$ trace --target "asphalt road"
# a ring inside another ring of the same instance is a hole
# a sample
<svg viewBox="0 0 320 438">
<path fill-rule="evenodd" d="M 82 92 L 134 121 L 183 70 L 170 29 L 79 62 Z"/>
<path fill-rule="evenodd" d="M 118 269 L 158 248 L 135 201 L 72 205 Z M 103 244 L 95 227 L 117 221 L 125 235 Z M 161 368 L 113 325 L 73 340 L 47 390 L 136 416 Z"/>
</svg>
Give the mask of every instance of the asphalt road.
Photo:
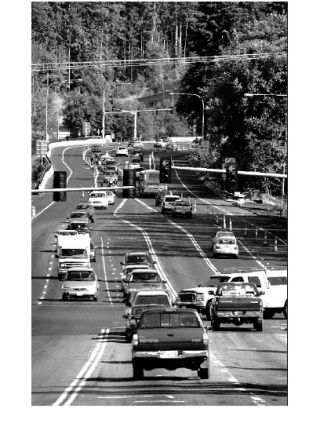
<svg viewBox="0 0 320 438">
<path fill-rule="evenodd" d="M 211 348 L 210 365 L 211 375 L 209 381 L 200 381 L 195 372 L 183 369 L 168 371 L 160 369 L 146 372 L 143 381 L 133 381 L 130 345 L 125 343 L 122 314 L 125 308 L 119 282 L 121 269 L 120 263 L 125 253 L 131 250 L 152 250 L 158 259 L 158 265 L 175 290 L 196 285 L 206 280 L 210 274 L 233 268 L 285 265 L 287 260 L 287 225 L 285 219 L 259 216 L 213 195 L 198 179 L 194 173 L 185 171 L 173 171 L 172 188 L 196 201 L 196 211 L 191 219 L 177 218 L 161 214 L 160 207 L 155 207 L 153 198 L 129 199 L 116 198 L 115 205 L 96 213 L 96 221 L 92 225 L 92 236 L 97 248 L 97 260 L 93 265 L 99 279 L 98 302 L 61 301 L 61 283 L 58 279 L 54 247 L 54 231 L 65 225 L 66 218 L 81 198 L 81 193 L 68 193 L 67 202 L 52 202 L 52 195 L 40 195 L 32 198 L 37 213 L 32 222 L 32 405 L 137 405 L 141 406 L 184 405 L 221 405 L 226 406 L 287 405 L 287 320 L 278 313 L 273 319 L 265 320 L 263 332 L 256 332 L 245 326 L 223 326 L 219 332 L 208 331 Z M 55 170 L 68 170 L 69 187 L 90 186 L 93 182 L 93 171 L 83 160 L 81 147 L 54 148 L 51 159 Z M 224 213 L 232 222 L 232 228 L 240 242 L 240 259 L 212 259 L 210 249 L 210 237 L 222 224 Z M 176 163 L 186 164 L 183 154 L 178 153 L 173 155 Z M 268 231 L 268 243 L 264 243 L 264 234 Z M 275 236 L 278 242 L 277 252 L 274 248 Z"/>
</svg>

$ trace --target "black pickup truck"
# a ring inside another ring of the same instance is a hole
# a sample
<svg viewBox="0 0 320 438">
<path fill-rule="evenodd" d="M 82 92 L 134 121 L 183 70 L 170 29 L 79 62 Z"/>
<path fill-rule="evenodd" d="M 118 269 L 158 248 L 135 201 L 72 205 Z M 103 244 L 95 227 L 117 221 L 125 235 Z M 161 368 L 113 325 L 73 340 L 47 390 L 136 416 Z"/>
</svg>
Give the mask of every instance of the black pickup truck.
<svg viewBox="0 0 320 438">
<path fill-rule="evenodd" d="M 263 293 L 259 291 L 254 283 L 234 282 L 228 283 L 220 283 L 214 293 L 209 312 L 213 330 L 218 330 L 221 323 L 232 323 L 238 326 L 247 323 L 252 323 L 254 328 L 258 331 L 262 331 L 263 327 L 263 303 L 260 297 Z"/>
<path fill-rule="evenodd" d="M 133 374 L 134 379 L 143 378 L 144 370 L 151 370 L 155 368 L 164 368 L 170 370 L 174 370 L 178 368 L 187 368 L 192 370 L 196 370 L 200 379 L 209 379 L 209 348 L 208 335 L 199 315 L 196 310 L 192 309 L 162 308 L 161 309 L 145 310 L 142 314 L 134 335 L 132 341 L 132 352 Z"/>
</svg>

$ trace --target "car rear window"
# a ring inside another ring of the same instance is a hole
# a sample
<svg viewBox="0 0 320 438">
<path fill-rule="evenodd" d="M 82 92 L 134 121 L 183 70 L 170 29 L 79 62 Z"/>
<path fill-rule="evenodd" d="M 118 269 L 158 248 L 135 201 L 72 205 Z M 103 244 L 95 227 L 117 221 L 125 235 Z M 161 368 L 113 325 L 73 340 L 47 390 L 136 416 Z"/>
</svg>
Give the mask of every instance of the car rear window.
<svg viewBox="0 0 320 438">
<path fill-rule="evenodd" d="M 277 285 L 287 285 L 287 277 L 283 276 L 279 277 L 268 277 L 268 278 L 270 285 L 274 286 Z"/>
<path fill-rule="evenodd" d="M 125 263 L 128 264 L 135 264 L 144 263 L 144 262 L 148 263 L 149 261 L 147 257 L 142 255 L 132 255 L 127 257 Z"/>
<path fill-rule="evenodd" d="M 95 280 L 95 276 L 93 272 L 91 271 L 68 271 L 66 276 L 65 280 L 70 281 L 93 281 Z"/>
<path fill-rule="evenodd" d="M 223 276 L 219 277 L 211 278 L 203 285 L 206 287 L 216 287 L 219 283 L 226 282 L 230 279 L 229 278 L 228 276 Z"/>
<path fill-rule="evenodd" d="M 143 315 L 140 326 L 140 328 L 156 328 L 179 327 L 200 327 L 200 323 L 195 314 L 189 313 L 176 313 L 151 313 Z"/>
<path fill-rule="evenodd" d="M 132 276 L 132 281 L 135 282 L 141 282 L 139 281 L 148 282 L 153 282 L 157 281 L 158 282 L 161 280 L 158 274 L 156 273 L 146 271 L 146 272 L 133 273 Z"/>
<path fill-rule="evenodd" d="M 177 200 L 179 198 L 175 197 L 172 197 L 168 196 L 170 197 L 167 196 L 165 199 L 166 202 L 173 202 Z"/>
<path fill-rule="evenodd" d="M 219 239 L 217 243 L 223 245 L 234 245 L 236 244 L 236 240 L 231 238 L 221 238 L 223 239 Z"/>
<path fill-rule="evenodd" d="M 161 296 L 153 295 L 155 296 L 149 295 L 151 296 L 138 296 L 135 301 L 134 304 L 135 306 L 138 305 L 156 304 L 163 305 L 168 305 L 169 307 L 170 303 L 168 297 L 164 295 L 159 295 Z"/>
</svg>

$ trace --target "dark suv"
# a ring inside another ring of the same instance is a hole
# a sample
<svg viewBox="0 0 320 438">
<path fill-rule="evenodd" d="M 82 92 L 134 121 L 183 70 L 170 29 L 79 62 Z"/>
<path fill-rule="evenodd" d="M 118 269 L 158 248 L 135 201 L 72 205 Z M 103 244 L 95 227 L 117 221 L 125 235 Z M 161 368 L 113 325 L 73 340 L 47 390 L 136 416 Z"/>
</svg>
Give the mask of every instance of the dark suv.
<svg viewBox="0 0 320 438">
<path fill-rule="evenodd" d="M 155 368 L 164 368 L 170 370 L 174 370 L 178 368 L 187 368 L 192 370 L 196 370 L 200 379 L 209 379 L 209 345 L 207 332 L 198 313 L 193 309 L 161 308 L 163 309 L 146 310 L 142 313 L 132 340 L 132 352 L 133 374 L 134 379 L 143 378 L 144 370 L 151 370 Z"/>
</svg>

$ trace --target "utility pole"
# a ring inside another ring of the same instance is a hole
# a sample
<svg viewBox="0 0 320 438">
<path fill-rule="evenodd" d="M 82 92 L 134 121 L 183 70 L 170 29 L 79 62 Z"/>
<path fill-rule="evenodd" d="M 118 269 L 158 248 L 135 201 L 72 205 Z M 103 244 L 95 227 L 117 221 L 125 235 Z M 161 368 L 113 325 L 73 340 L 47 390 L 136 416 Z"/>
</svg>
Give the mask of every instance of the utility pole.
<svg viewBox="0 0 320 438">
<path fill-rule="evenodd" d="M 108 85 L 105 85 L 103 90 L 102 103 L 102 140 L 104 140 L 105 136 L 105 96 L 106 86 Z"/>
</svg>

